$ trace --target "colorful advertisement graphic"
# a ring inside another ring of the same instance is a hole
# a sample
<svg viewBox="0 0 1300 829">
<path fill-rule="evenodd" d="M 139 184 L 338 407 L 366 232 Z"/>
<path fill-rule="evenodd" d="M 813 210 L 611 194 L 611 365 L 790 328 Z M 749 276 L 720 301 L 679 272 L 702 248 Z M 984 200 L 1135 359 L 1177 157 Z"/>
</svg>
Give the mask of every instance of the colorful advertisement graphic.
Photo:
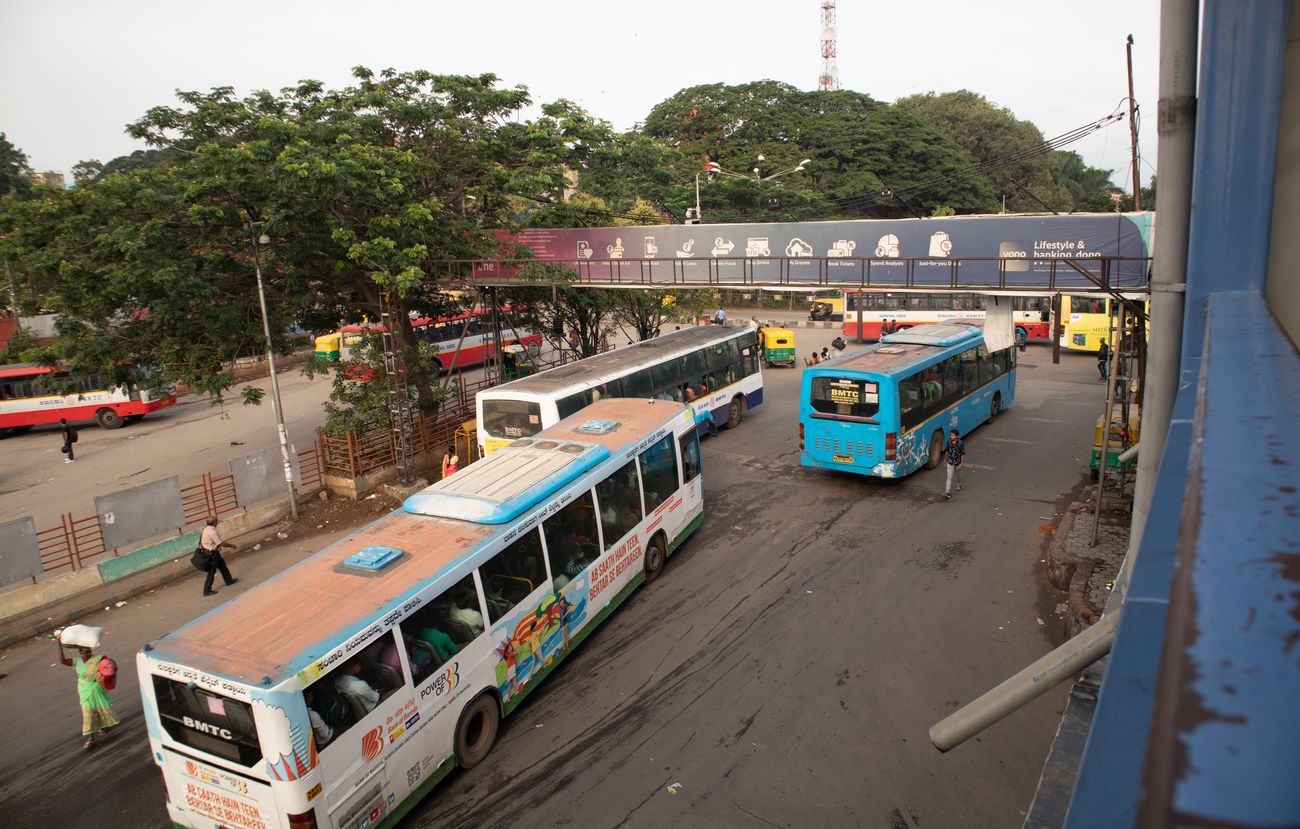
<svg viewBox="0 0 1300 829">
<path fill-rule="evenodd" d="M 552 662 L 559 653 L 568 647 L 570 637 L 580 626 L 586 615 L 586 578 L 582 574 L 557 592 L 545 597 L 541 603 L 517 619 L 509 635 L 497 645 L 496 651 L 500 659 L 496 667 L 496 681 L 504 700 L 508 700 L 526 686 L 528 682 L 541 669 Z"/>
</svg>

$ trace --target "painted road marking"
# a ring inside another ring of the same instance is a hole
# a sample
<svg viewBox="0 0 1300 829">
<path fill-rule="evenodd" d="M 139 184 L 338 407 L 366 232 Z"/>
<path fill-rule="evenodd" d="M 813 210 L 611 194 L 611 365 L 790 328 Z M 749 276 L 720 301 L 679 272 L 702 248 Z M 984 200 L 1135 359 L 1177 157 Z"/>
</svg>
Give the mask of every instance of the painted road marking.
<svg viewBox="0 0 1300 829">
<path fill-rule="evenodd" d="M 1031 441 L 1020 439 L 992 437 L 985 437 L 984 440 L 996 442 L 1031 445 L 1035 443 L 1035 441 Z"/>
</svg>

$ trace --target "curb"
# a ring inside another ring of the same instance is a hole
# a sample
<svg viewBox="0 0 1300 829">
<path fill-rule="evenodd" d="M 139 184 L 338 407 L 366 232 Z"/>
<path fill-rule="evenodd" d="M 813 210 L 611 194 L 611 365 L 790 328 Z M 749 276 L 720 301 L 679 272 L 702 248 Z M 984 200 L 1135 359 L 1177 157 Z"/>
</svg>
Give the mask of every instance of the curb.
<svg viewBox="0 0 1300 829">
<path fill-rule="evenodd" d="M 0 624 L 0 650 L 27 640 L 33 639 L 102 609 L 106 605 L 111 606 L 118 602 L 133 598 L 183 578 L 192 572 L 197 573 L 189 563 L 189 554 L 185 553 L 176 560 L 167 561 L 154 566 L 161 572 L 145 581 L 129 586 L 124 586 L 107 596 L 101 596 L 93 590 L 70 596 L 56 603 L 85 599 L 83 605 L 16 628 L 7 628 Z M 230 555 L 228 560 L 232 562 L 252 552 L 251 546 L 245 549 L 245 540 L 250 544 L 257 542 L 252 540 L 261 531 L 239 535 L 241 550 Z M 28 612 L 33 614 L 41 612 L 39 607 Z M 277 522 L 263 529 L 273 528 L 282 522 Z M 101 586 L 106 589 L 111 582 Z"/>
<path fill-rule="evenodd" d="M 111 595 L 90 603 L 87 595 L 88 606 L 73 609 L 12 631 L 0 633 L 0 648 L 6 648 L 17 643 L 40 636 L 99 610 L 106 604 L 111 606 L 117 602 L 136 597 L 183 577 L 187 572 L 177 567 L 175 572 L 165 573 Z M 187 570 L 194 569 L 187 564 Z"/>
</svg>

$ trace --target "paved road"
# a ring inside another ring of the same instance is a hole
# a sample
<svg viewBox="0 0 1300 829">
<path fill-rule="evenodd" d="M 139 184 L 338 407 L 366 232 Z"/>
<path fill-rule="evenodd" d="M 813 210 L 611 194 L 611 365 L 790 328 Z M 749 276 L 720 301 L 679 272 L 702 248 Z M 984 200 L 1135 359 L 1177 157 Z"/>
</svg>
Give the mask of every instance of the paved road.
<svg viewBox="0 0 1300 829">
<path fill-rule="evenodd" d="M 768 402 L 739 428 L 705 442 L 707 513 L 705 525 L 672 560 L 660 580 L 631 599 L 506 723 L 496 751 L 476 770 L 454 774 L 407 819 L 408 826 L 818 826 L 947 827 L 1020 825 L 1056 725 L 1063 692 L 1055 692 L 947 756 L 936 753 L 925 738 L 928 725 L 1050 648 L 1056 598 L 1041 581 L 1042 536 L 1036 531 L 1084 478 L 1086 450 L 1102 392 L 1087 358 L 1052 367 L 1047 349 L 1031 349 L 1025 357 L 1016 406 L 969 438 L 969 486 L 950 503 L 938 499 L 943 472 L 924 472 L 902 482 L 865 481 L 798 467 L 795 404 L 800 369 L 768 372 Z M 15 827 L 71 824 L 92 804 L 101 827 L 166 826 L 161 788 L 144 739 L 136 684 L 128 671 L 114 696 L 126 726 L 90 755 L 79 751 L 79 724 L 71 671 L 54 665 L 53 644 L 39 640 L 0 652 L 0 703 L 7 724 L 0 761 L 0 810 Z M 126 666 L 134 649 L 203 611 L 196 584 L 185 581 L 88 620 L 108 627 L 113 651 Z M 241 565 L 239 590 L 277 569 L 270 556 Z M 799 332 L 800 350 L 829 343 L 833 330 Z"/>
</svg>

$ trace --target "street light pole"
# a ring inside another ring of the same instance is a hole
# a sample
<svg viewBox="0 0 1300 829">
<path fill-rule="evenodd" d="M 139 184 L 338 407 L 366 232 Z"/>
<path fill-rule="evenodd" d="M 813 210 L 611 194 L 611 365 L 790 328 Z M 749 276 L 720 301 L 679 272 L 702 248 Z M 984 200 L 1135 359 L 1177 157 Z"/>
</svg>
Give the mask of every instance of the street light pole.
<svg viewBox="0 0 1300 829">
<path fill-rule="evenodd" d="M 266 234 L 256 235 L 252 222 L 249 226 L 254 256 L 258 295 L 267 350 L 267 356 L 273 395 L 273 407 L 277 422 L 279 440 L 292 518 L 296 520 L 298 516 L 292 466 L 275 362 L 260 259 L 259 246 L 270 244 L 270 238 Z"/>
</svg>

